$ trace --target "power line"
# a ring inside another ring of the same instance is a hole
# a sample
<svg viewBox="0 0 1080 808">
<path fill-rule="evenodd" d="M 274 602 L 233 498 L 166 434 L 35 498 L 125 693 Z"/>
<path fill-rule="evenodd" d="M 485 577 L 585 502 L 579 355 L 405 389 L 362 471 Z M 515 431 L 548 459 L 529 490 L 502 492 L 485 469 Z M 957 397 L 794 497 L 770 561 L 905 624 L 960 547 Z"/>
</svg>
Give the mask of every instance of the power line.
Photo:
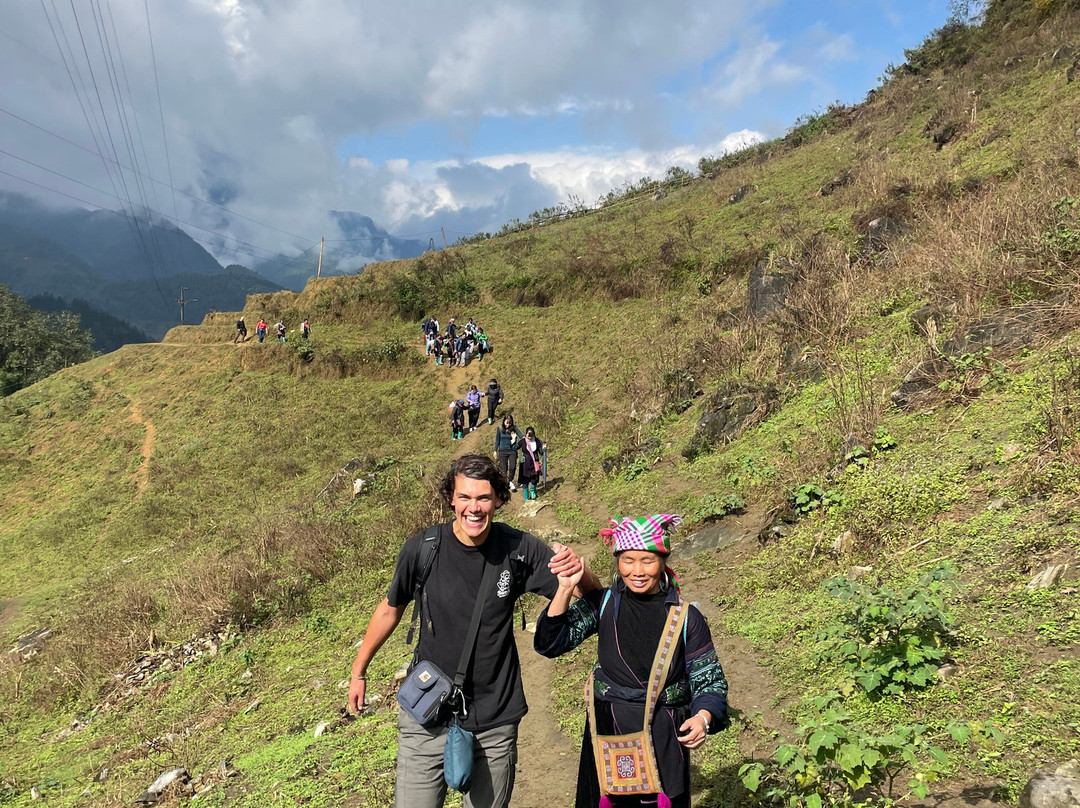
<svg viewBox="0 0 1080 808">
<path fill-rule="evenodd" d="M 120 190 L 110 169 L 103 146 L 104 138 L 95 129 L 96 115 L 91 119 L 92 106 L 89 102 L 89 93 L 78 67 L 74 54 L 61 23 L 59 14 L 54 1 L 50 0 L 56 20 L 55 28 L 45 5 L 45 0 L 41 0 L 41 6 L 79 104 L 97 149 L 97 156 L 101 158 L 106 174 L 119 199 Z M 142 251 L 153 276 L 153 271 L 147 250 L 133 214 L 127 221 L 133 237 Z M 155 278 L 155 284 L 164 302 L 168 303 L 163 290 Z M 88 99 L 85 105 L 79 91 L 80 83 Z M 67 54 L 61 42 L 61 34 L 67 47 Z M 79 80 L 78 85 L 75 78 L 76 74 Z M 56 33 L 59 27 L 60 34 Z"/>
<path fill-rule="evenodd" d="M 169 187 L 173 190 L 193 200 L 218 209 L 237 217 L 300 240 L 306 243 L 314 241 L 314 239 L 287 231 L 193 194 L 183 189 L 173 186 L 153 177 L 148 177 L 152 182 Z M 90 154 L 112 163 L 123 169 L 134 171 L 131 167 L 122 164 L 101 153 L 102 150 L 97 151 L 46 128 L 4 108 L 0 107 L 0 112 L 42 132 Z"/>
<path fill-rule="evenodd" d="M 234 247 L 195 237 L 188 233 L 188 237 L 197 242 L 218 248 L 249 255 L 266 263 L 277 263 L 289 265 L 294 258 L 287 262 L 280 258 L 280 252 L 274 249 L 261 247 L 209 228 L 182 220 L 178 220 L 180 224 L 208 232 L 221 238 L 231 240 L 248 247 L 270 253 L 272 257 L 263 256 Z M 19 160 L 37 168 L 104 195 L 119 198 L 104 189 L 100 189 L 34 162 L 0 149 L 0 154 Z M 39 188 L 59 194 L 75 201 L 101 209 L 109 209 L 101 204 L 73 196 L 57 189 L 38 183 L 10 172 L 0 171 L 2 173 Z M 164 216 L 158 211 L 148 207 L 146 211 Z M 153 228 L 153 221 L 147 221 Z M 311 247 L 304 251 L 310 251 Z"/>
<path fill-rule="evenodd" d="M 176 200 L 176 194 L 167 137 L 156 58 L 148 0 L 144 0 L 144 5 L 153 70 L 157 100 L 167 168 L 173 208 L 174 220 L 178 222 L 178 208 Z M 179 232 L 177 236 L 178 249 L 183 262 L 183 254 L 180 248 Z M 111 4 L 106 0 L 110 16 L 112 22 Z M 125 69 L 125 82 L 126 80 L 126 67 Z"/>
</svg>

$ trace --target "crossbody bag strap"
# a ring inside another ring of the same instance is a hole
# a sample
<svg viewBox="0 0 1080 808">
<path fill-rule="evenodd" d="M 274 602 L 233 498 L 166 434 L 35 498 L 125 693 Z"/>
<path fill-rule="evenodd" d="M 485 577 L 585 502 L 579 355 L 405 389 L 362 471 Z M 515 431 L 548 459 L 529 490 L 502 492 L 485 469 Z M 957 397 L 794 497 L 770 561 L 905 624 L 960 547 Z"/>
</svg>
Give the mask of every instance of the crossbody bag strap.
<svg viewBox="0 0 1080 808">
<path fill-rule="evenodd" d="M 496 578 L 496 565 L 485 561 L 485 567 L 465 642 L 454 680 L 454 687 L 459 690 L 463 685 L 469 663 L 475 647 L 484 604 L 490 590 Z"/>
</svg>

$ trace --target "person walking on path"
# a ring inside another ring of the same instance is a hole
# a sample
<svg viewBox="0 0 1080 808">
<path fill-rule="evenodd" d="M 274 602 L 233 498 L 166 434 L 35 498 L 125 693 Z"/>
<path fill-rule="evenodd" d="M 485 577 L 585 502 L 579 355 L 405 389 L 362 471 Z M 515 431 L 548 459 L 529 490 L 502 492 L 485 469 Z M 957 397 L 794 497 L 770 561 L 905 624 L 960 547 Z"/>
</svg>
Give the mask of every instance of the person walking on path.
<svg viewBox="0 0 1080 808">
<path fill-rule="evenodd" d="M 471 385 L 466 397 L 468 409 L 469 432 L 473 432 L 477 428 L 480 412 L 480 399 L 486 394 L 480 393 L 476 385 Z"/>
<path fill-rule="evenodd" d="M 425 338 L 426 355 L 431 355 L 433 347 L 434 338 L 439 334 L 439 325 L 432 314 L 424 323 L 422 327 L 422 332 Z"/>
<path fill-rule="evenodd" d="M 574 648 L 594 633 L 598 636 L 598 661 L 586 688 L 588 720 L 583 734 L 577 784 L 576 808 L 604 806 L 690 806 L 690 751 L 701 746 L 708 736 L 727 726 L 727 683 L 706 622 L 699 610 L 681 599 L 678 580 L 665 563 L 670 552 L 669 531 L 680 524 L 681 518 L 668 513 L 611 523 L 616 527 L 601 531 L 616 557 L 618 574 L 612 588 L 592 590 L 570 607 L 576 574 L 559 577 L 559 591 L 539 619 L 533 645 L 540 654 L 554 658 Z M 636 734 L 639 742 L 633 762 L 623 759 L 630 744 L 620 744 L 617 760 L 612 737 Z"/>
<path fill-rule="evenodd" d="M 234 339 L 234 344 L 241 342 L 246 342 L 247 336 L 247 330 L 244 316 L 241 316 L 236 324 L 236 329 L 237 333 Z"/>
<path fill-rule="evenodd" d="M 457 399 L 450 404 L 450 416 L 452 432 L 452 440 L 462 439 L 464 432 L 466 405 L 462 399 Z"/>
<path fill-rule="evenodd" d="M 301 326 L 301 337 L 305 340 L 309 339 L 310 335 L 310 325 L 308 319 L 304 319 Z"/>
<path fill-rule="evenodd" d="M 286 342 L 286 327 L 282 320 L 279 320 L 275 326 L 277 337 L 279 342 L 284 343 Z"/>
<path fill-rule="evenodd" d="M 458 329 L 455 318 L 451 317 L 448 322 L 447 335 L 451 340 L 455 339 L 458 334 Z"/>
<path fill-rule="evenodd" d="M 508 808 L 513 793 L 519 720 L 528 712 L 513 631 L 515 600 L 527 591 L 551 598 L 559 591 L 558 576 L 578 578 L 581 595 L 600 584 L 571 549 L 555 543 L 550 549 L 536 537 L 494 521 L 495 513 L 509 497 L 508 482 L 488 457 L 472 454 L 454 460 L 440 487 L 442 502 L 453 514 L 452 520 L 409 537 L 400 551 L 390 588 L 371 618 L 352 666 L 347 708 L 356 715 L 365 707 L 367 671 L 373 658 L 398 625 L 410 601 L 420 618 L 420 631 L 412 667 L 422 662 L 448 672 L 459 668 L 468 628 L 475 614 L 479 615 L 471 661 L 460 692 L 449 698 L 434 721 L 422 726 L 404 710 L 399 710 L 395 808 L 439 808 L 445 801 L 444 750 L 453 710 L 446 705 L 462 701 L 466 710 L 457 719 L 465 730 L 474 733 L 472 783 L 463 801 L 465 808 Z"/>
<path fill-rule="evenodd" d="M 482 361 L 485 354 L 490 352 L 490 347 L 486 333 L 482 330 L 477 333 L 477 347 L 478 361 Z"/>
<path fill-rule="evenodd" d="M 538 498 L 536 486 L 542 476 L 546 479 L 546 450 L 544 444 L 536 436 L 534 427 L 527 426 L 524 437 L 519 443 L 520 455 L 518 479 L 525 501 Z"/>
<path fill-rule="evenodd" d="M 435 358 L 435 364 L 439 365 L 443 364 L 443 360 L 444 344 L 442 336 L 438 334 L 435 335 L 433 342 L 432 350 Z"/>
<path fill-rule="evenodd" d="M 516 490 L 516 486 L 513 481 L 516 469 L 518 452 L 517 445 L 522 437 L 522 433 L 514 424 L 514 420 L 512 414 L 505 414 L 495 433 L 494 454 L 498 462 L 501 472 L 507 477 L 511 491 Z"/>
<path fill-rule="evenodd" d="M 487 399 L 487 408 L 488 416 L 487 420 L 489 425 L 493 423 L 496 413 L 497 406 L 503 404 L 503 393 L 496 379 L 492 378 L 489 382 L 485 395 Z"/>
<path fill-rule="evenodd" d="M 260 317 L 256 327 L 256 333 L 259 343 L 262 344 L 267 334 L 268 326 L 264 318 Z"/>
<path fill-rule="evenodd" d="M 444 347 L 446 351 L 447 364 L 452 368 L 455 364 L 456 357 L 455 346 L 454 344 L 456 340 L 450 336 L 448 332 L 444 339 Z"/>
</svg>

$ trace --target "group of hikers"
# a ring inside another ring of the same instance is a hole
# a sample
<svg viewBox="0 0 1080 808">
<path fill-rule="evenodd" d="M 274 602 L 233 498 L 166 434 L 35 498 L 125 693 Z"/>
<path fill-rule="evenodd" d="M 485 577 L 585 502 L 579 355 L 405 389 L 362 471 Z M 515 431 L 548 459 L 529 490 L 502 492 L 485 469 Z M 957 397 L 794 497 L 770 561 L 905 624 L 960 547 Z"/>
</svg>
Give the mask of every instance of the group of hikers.
<svg viewBox="0 0 1080 808">
<path fill-rule="evenodd" d="M 357 714 L 365 707 L 367 673 L 373 658 L 400 622 L 409 602 L 414 604 L 408 643 L 419 619 L 419 636 L 408 675 L 399 688 L 396 808 L 439 808 L 450 786 L 464 793 L 465 808 L 508 808 L 514 787 L 519 722 L 528 710 L 513 632 L 515 601 L 527 591 L 549 599 L 535 626 L 534 651 L 549 658 L 568 653 L 592 635 L 598 635 L 597 656 L 582 705 L 586 718 L 577 774 L 575 808 L 616 808 L 620 806 L 690 807 L 690 752 L 728 724 L 727 683 L 705 619 L 697 607 L 682 600 L 678 579 L 668 567 L 672 533 L 681 523 L 680 516 L 663 513 L 614 521 L 600 534 L 616 561 L 616 575 L 606 587 L 573 549 L 555 542 L 550 548 L 533 535 L 493 520 L 498 509 L 509 500 L 512 487 L 505 470 L 486 455 L 468 454 L 454 460 L 440 485 L 440 495 L 453 518 L 410 537 L 402 547 L 388 592 L 372 616 L 352 666 L 348 709 Z M 541 774 L 550 790 L 562 766 Z"/>
<path fill-rule="evenodd" d="M 521 490 L 526 501 L 537 498 L 537 484 L 547 485 L 547 452 L 544 443 L 537 437 L 534 427 L 528 426 L 523 433 L 516 425 L 512 414 L 506 413 L 500 418 L 495 430 L 493 456 L 498 462 L 500 471 L 507 479 L 510 491 Z M 449 405 L 452 440 L 463 440 L 466 430 L 470 433 L 478 428 L 481 410 L 481 399 L 487 398 L 487 422 L 490 426 L 495 421 L 497 407 L 504 402 L 503 392 L 496 378 L 491 378 L 485 391 L 481 393 L 475 384 L 471 385 L 465 397 L 452 400 Z M 513 482 L 517 472 L 517 483 Z"/>
<path fill-rule="evenodd" d="M 247 334 L 246 317 L 242 315 L 236 323 L 236 336 L 234 340 L 234 344 L 247 341 Z M 269 326 L 264 318 L 260 317 L 256 327 L 256 334 L 259 344 L 263 343 L 268 334 Z M 279 319 L 274 328 L 276 336 L 278 342 L 285 343 L 286 339 L 287 328 L 282 319 Z M 300 327 L 300 334 L 302 339 L 309 340 L 311 331 L 309 320 L 305 318 Z"/>
<path fill-rule="evenodd" d="M 464 326 L 459 326 L 454 317 L 450 318 L 444 333 L 441 329 L 439 322 L 432 314 L 422 324 L 426 355 L 435 357 L 435 365 L 442 365 L 464 367 L 474 355 L 479 362 L 483 360 L 484 355 L 492 351 L 487 334 L 470 318 Z"/>
</svg>

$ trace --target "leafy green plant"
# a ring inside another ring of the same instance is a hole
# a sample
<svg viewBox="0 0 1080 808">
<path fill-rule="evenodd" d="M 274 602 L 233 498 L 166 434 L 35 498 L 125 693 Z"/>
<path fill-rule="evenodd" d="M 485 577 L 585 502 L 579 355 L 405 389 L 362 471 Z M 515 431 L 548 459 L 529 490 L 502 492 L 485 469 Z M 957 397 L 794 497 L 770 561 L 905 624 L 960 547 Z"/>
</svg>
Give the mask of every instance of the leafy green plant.
<svg viewBox="0 0 1080 808">
<path fill-rule="evenodd" d="M 1052 205 L 1057 220 L 1052 228 L 1040 234 L 1040 244 L 1053 260 L 1066 263 L 1080 256 L 1080 200 L 1074 197 L 1062 196 Z"/>
<path fill-rule="evenodd" d="M 844 455 L 844 462 L 847 467 L 863 468 L 869 464 L 870 458 L 870 453 L 866 448 L 861 445 L 857 445 Z"/>
<path fill-rule="evenodd" d="M 811 717 L 798 728 L 796 742 L 777 747 L 774 761 L 744 764 L 738 772 L 745 787 L 762 803 L 800 808 L 820 808 L 824 806 L 889 805 L 908 796 L 926 798 L 931 784 L 949 768 L 947 754 L 932 743 L 926 725 L 896 725 L 882 734 L 868 732 L 856 726 L 851 714 L 843 705 L 838 692 L 832 691 L 809 700 Z"/>
<path fill-rule="evenodd" d="M 826 509 L 832 506 L 843 504 L 843 495 L 836 491 L 828 491 L 813 483 L 805 483 L 797 488 L 791 497 L 791 504 L 796 511 L 801 514 L 808 514 L 820 508 Z"/>
<path fill-rule="evenodd" d="M 896 447 L 897 443 L 895 439 L 885 428 L 880 426 L 876 429 L 875 438 L 871 448 L 874 453 L 882 453 L 890 451 Z"/>
<path fill-rule="evenodd" d="M 936 671 L 947 657 L 947 647 L 952 643 L 954 618 L 946 609 L 946 600 L 959 586 L 950 564 L 944 564 L 926 573 L 912 586 L 900 590 L 878 585 L 865 579 L 853 581 L 843 577 L 830 578 L 822 585 L 825 593 L 840 600 L 844 606 L 844 612 L 836 623 L 820 633 L 819 639 L 827 644 L 821 656 L 829 660 L 839 660 L 855 682 L 871 695 L 896 695 L 912 688 L 924 688 L 936 681 Z"/>
<path fill-rule="evenodd" d="M 1005 370 L 1004 364 L 991 358 L 992 350 L 988 345 L 979 351 L 947 357 L 952 375 L 938 383 L 938 389 L 954 394 L 962 398 L 974 397 L 987 385 L 1001 380 Z"/>
<path fill-rule="evenodd" d="M 702 497 L 696 506 L 689 511 L 688 515 L 691 522 L 709 522 L 718 520 L 731 513 L 735 513 L 744 510 L 746 503 L 742 498 L 731 492 L 723 495 L 709 494 Z"/>
<path fill-rule="evenodd" d="M 293 348 L 298 357 L 305 362 L 311 362 L 314 358 L 315 353 L 309 340 L 301 339 L 293 342 Z"/>
</svg>

